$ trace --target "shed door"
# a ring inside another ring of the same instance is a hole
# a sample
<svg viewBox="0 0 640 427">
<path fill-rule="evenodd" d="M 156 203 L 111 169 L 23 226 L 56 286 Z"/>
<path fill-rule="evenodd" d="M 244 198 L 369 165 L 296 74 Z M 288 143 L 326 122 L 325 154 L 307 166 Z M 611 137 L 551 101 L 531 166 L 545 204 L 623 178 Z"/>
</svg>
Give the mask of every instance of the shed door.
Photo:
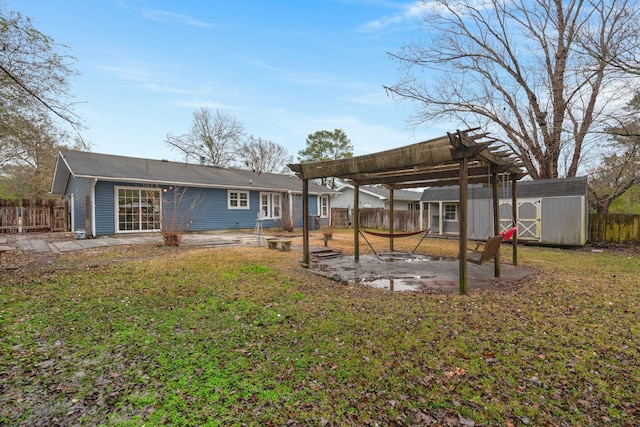
<svg viewBox="0 0 640 427">
<path fill-rule="evenodd" d="M 533 240 L 540 241 L 541 237 L 541 199 L 532 199 L 528 200 L 518 200 L 518 239 L 527 240 Z M 511 209 L 511 201 L 504 200 L 500 202 L 500 222 L 501 230 L 505 230 L 511 227 L 512 222 Z"/>
</svg>

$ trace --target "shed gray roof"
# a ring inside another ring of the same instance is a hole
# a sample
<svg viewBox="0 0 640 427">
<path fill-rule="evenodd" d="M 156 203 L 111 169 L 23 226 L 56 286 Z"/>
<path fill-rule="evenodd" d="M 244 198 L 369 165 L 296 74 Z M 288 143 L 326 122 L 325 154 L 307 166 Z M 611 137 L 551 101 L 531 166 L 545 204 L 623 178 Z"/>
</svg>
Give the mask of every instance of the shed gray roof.
<svg viewBox="0 0 640 427">
<path fill-rule="evenodd" d="M 303 184 L 297 176 L 269 173 L 257 173 L 253 171 L 204 165 L 112 155 L 72 150 L 59 150 L 51 190 L 52 194 L 64 194 L 70 176 L 108 181 L 129 182 L 138 184 L 159 185 L 176 185 L 209 188 L 228 188 L 301 193 Z M 337 193 L 326 187 L 309 182 L 309 194 L 332 194 Z"/>
<path fill-rule="evenodd" d="M 571 196 L 587 196 L 587 176 L 583 177 L 548 179 L 529 181 L 519 181 L 517 185 L 517 198 L 523 198 L 554 197 Z M 458 186 L 448 186 L 450 187 L 431 188 L 425 189 L 422 194 L 421 201 L 425 202 L 436 201 L 458 201 L 459 197 L 459 190 Z M 491 188 L 486 186 L 478 185 L 470 185 L 468 193 L 469 199 L 491 199 Z M 499 189 L 499 198 L 511 198 L 511 183 L 505 185 L 500 184 Z"/>
</svg>

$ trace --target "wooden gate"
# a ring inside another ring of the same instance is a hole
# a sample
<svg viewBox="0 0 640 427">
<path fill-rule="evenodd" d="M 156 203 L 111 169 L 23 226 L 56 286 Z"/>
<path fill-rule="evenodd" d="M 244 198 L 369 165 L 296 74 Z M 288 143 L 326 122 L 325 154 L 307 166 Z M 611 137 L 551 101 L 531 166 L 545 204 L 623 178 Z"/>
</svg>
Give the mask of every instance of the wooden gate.
<svg viewBox="0 0 640 427">
<path fill-rule="evenodd" d="M 0 233 L 35 232 L 51 231 L 55 232 L 60 231 L 68 231 L 68 202 L 61 200 L 22 199 L 24 200 L 0 200 Z"/>
<path fill-rule="evenodd" d="M 0 233 L 14 233 L 18 232 L 19 228 L 20 214 L 19 216 L 20 209 L 18 200 L 6 200 L 0 199 Z"/>
<path fill-rule="evenodd" d="M 349 208 L 331 208 L 331 223 L 334 228 L 345 228 L 349 227 L 350 223 L 349 218 Z"/>
</svg>

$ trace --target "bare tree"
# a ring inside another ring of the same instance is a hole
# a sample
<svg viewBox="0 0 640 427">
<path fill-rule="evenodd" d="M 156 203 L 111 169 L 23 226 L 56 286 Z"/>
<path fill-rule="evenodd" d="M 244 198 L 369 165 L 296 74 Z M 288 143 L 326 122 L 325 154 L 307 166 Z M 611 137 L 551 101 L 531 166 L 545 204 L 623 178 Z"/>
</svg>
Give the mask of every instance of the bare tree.
<svg viewBox="0 0 640 427">
<path fill-rule="evenodd" d="M 227 167 L 235 161 L 235 155 L 244 133 L 244 126 L 232 115 L 216 109 L 213 113 L 208 107 L 204 107 L 193 113 L 193 123 L 189 133 L 179 136 L 167 135 L 165 142 L 171 148 L 183 152 L 186 158 L 212 165 Z"/>
<path fill-rule="evenodd" d="M 67 53 L 68 47 L 56 43 L 53 39 L 34 28 L 29 18 L 24 18 L 20 13 L 7 10 L 4 3 L 0 1 L 0 119 L 5 123 L 10 122 L 9 116 L 27 117 L 50 114 L 69 124 L 77 131 L 81 124 L 72 109 L 73 103 L 69 101 L 72 97 L 68 80 L 78 74 L 70 66 L 76 59 Z M 0 136 L 4 136 L 8 130 L 5 126 Z"/>
<path fill-rule="evenodd" d="M 446 120 L 459 120 L 471 127 L 481 124 L 521 155 L 526 169 L 534 179 L 576 175 L 583 155 L 596 140 L 591 133 L 594 129 L 606 127 L 606 108 L 620 97 L 619 90 L 626 83 L 622 71 L 596 52 L 614 52 L 617 45 L 633 46 L 638 36 L 635 30 L 638 14 L 638 4 L 632 0 L 577 0 L 561 1 L 489 0 L 479 3 L 472 0 L 434 0 L 423 22 L 423 28 L 430 41 L 405 45 L 399 53 L 390 55 L 401 63 L 404 78 L 397 84 L 385 88 L 392 95 L 418 102 L 419 106 L 415 119 L 417 124 Z M 591 35 L 593 44 L 588 52 L 582 47 L 587 35 Z"/>
<path fill-rule="evenodd" d="M 171 186 L 170 191 L 164 194 L 162 201 L 161 232 L 165 246 L 180 246 L 185 234 L 190 231 L 194 221 L 198 219 L 194 217 L 198 206 L 202 200 L 202 195 L 199 193 L 190 193 L 188 187 Z M 156 192 L 150 191 L 149 194 L 152 195 Z"/>
<path fill-rule="evenodd" d="M 611 203 L 621 196 L 635 185 L 640 184 L 640 93 L 637 93 L 628 105 L 626 110 L 628 114 L 618 126 L 608 129 L 609 141 L 603 148 L 604 154 L 601 162 L 590 170 L 589 191 L 589 202 L 591 207 L 599 213 L 608 214 Z M 626 112 L 620 112 L 621 117 Z"/>
<path fill-rule="evenodd" d="M 87 149 L 88 145 L 82 139 L 77 139 L 75 143 L 70 145 L 60 143 L 60 141 L 68 140 L 67 134 L 55 127 L 51 122 L 48 116 L 30 117 L 7 115 L 4 121 L 0 121 L 0 132 L 3 136 L 0 144 L 0 197 L 15 198 L 47 198 L 49 193 L 57 153 L 60 148 Z"/>
<path fill-rule="evenodd" d="M 286 164 L 292 162 L 292 157 L 288 152 L 286 148 L 272 141 L 250 135 L 240 146 L 237 153 L 238 159 L 246 169 L 252 170 L 258 173 L 282 173 L 288 170 Z"/>
<path fill-rule="evenodd" d="M 626 24 L 618 27 L 616 37 L 612 39 L 610 44 L 607 44 L 606 49 L 601 49 L 602 44 L 600 40 L 603 36 L 602 32 L 595 28 L 584 31 L 579 35 L 578 39 L 583 51 L 594 57 L 606 62 L 613 67 L 626 73 L 640 75 L 640 39 L 637 34 L 637 23 L 640 18 L 637 8 L 626 7 L 626 1 L 619 6 L 615 12 L 621 16 L 612 19 L 620 21 L 621 19 Z M 606 2 L 592 1 L 590 4 L 594 7 L 594 12 L 602 16 L 611 13 L 612 10 Z"/>
<path fill-rule="evenodd" d="M 60 124 L 70 125 L 76 132 L 81 148 L 88 148 L 78 131 L 82 125 L 74 112 L 69 82 L 77 73 L 70 67 L 75 59 L 67 53 L 68 47 L 59 44 L 33 27 L 31 21 L 17 12 L 8 11 L 4 2 L 0 2 L 0 177 L 0 193 L 6 197 L 43 197 L 47 195 L 57 151 L 69 136 Z"/>
</svg>

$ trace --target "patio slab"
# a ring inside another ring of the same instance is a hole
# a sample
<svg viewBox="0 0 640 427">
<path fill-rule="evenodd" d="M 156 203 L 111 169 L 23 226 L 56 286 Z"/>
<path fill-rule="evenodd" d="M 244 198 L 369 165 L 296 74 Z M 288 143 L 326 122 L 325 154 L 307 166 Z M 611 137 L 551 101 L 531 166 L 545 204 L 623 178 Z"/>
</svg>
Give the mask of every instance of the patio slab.
<svg viewBox="0 0 640 427">
<path fill-rule="evenodd" d="M 357 264 L 351 255 L 321 260 L 315 260 L 311 262 L 310 269 L 316 273 L 350 285 L 364 285 L 394 291 L 432 292 L 434 291 L 459 293 L 459 263 L 458 259 L 433 257 L 421 255 L 408 256 L 404 255 L 383 256 L 378 258 L 374 255 L 361 255 Z M 480 266 L 468 263 L 467 272 L 467 292 L 486 290 L 495 291 L 503 289 L 510 284 L 535 274 L 534 270 L 515 266 L 508 264 L 501 264 L 501 278 L 494 277 L 494 265 L 491 261 Z"/>
</svg>

